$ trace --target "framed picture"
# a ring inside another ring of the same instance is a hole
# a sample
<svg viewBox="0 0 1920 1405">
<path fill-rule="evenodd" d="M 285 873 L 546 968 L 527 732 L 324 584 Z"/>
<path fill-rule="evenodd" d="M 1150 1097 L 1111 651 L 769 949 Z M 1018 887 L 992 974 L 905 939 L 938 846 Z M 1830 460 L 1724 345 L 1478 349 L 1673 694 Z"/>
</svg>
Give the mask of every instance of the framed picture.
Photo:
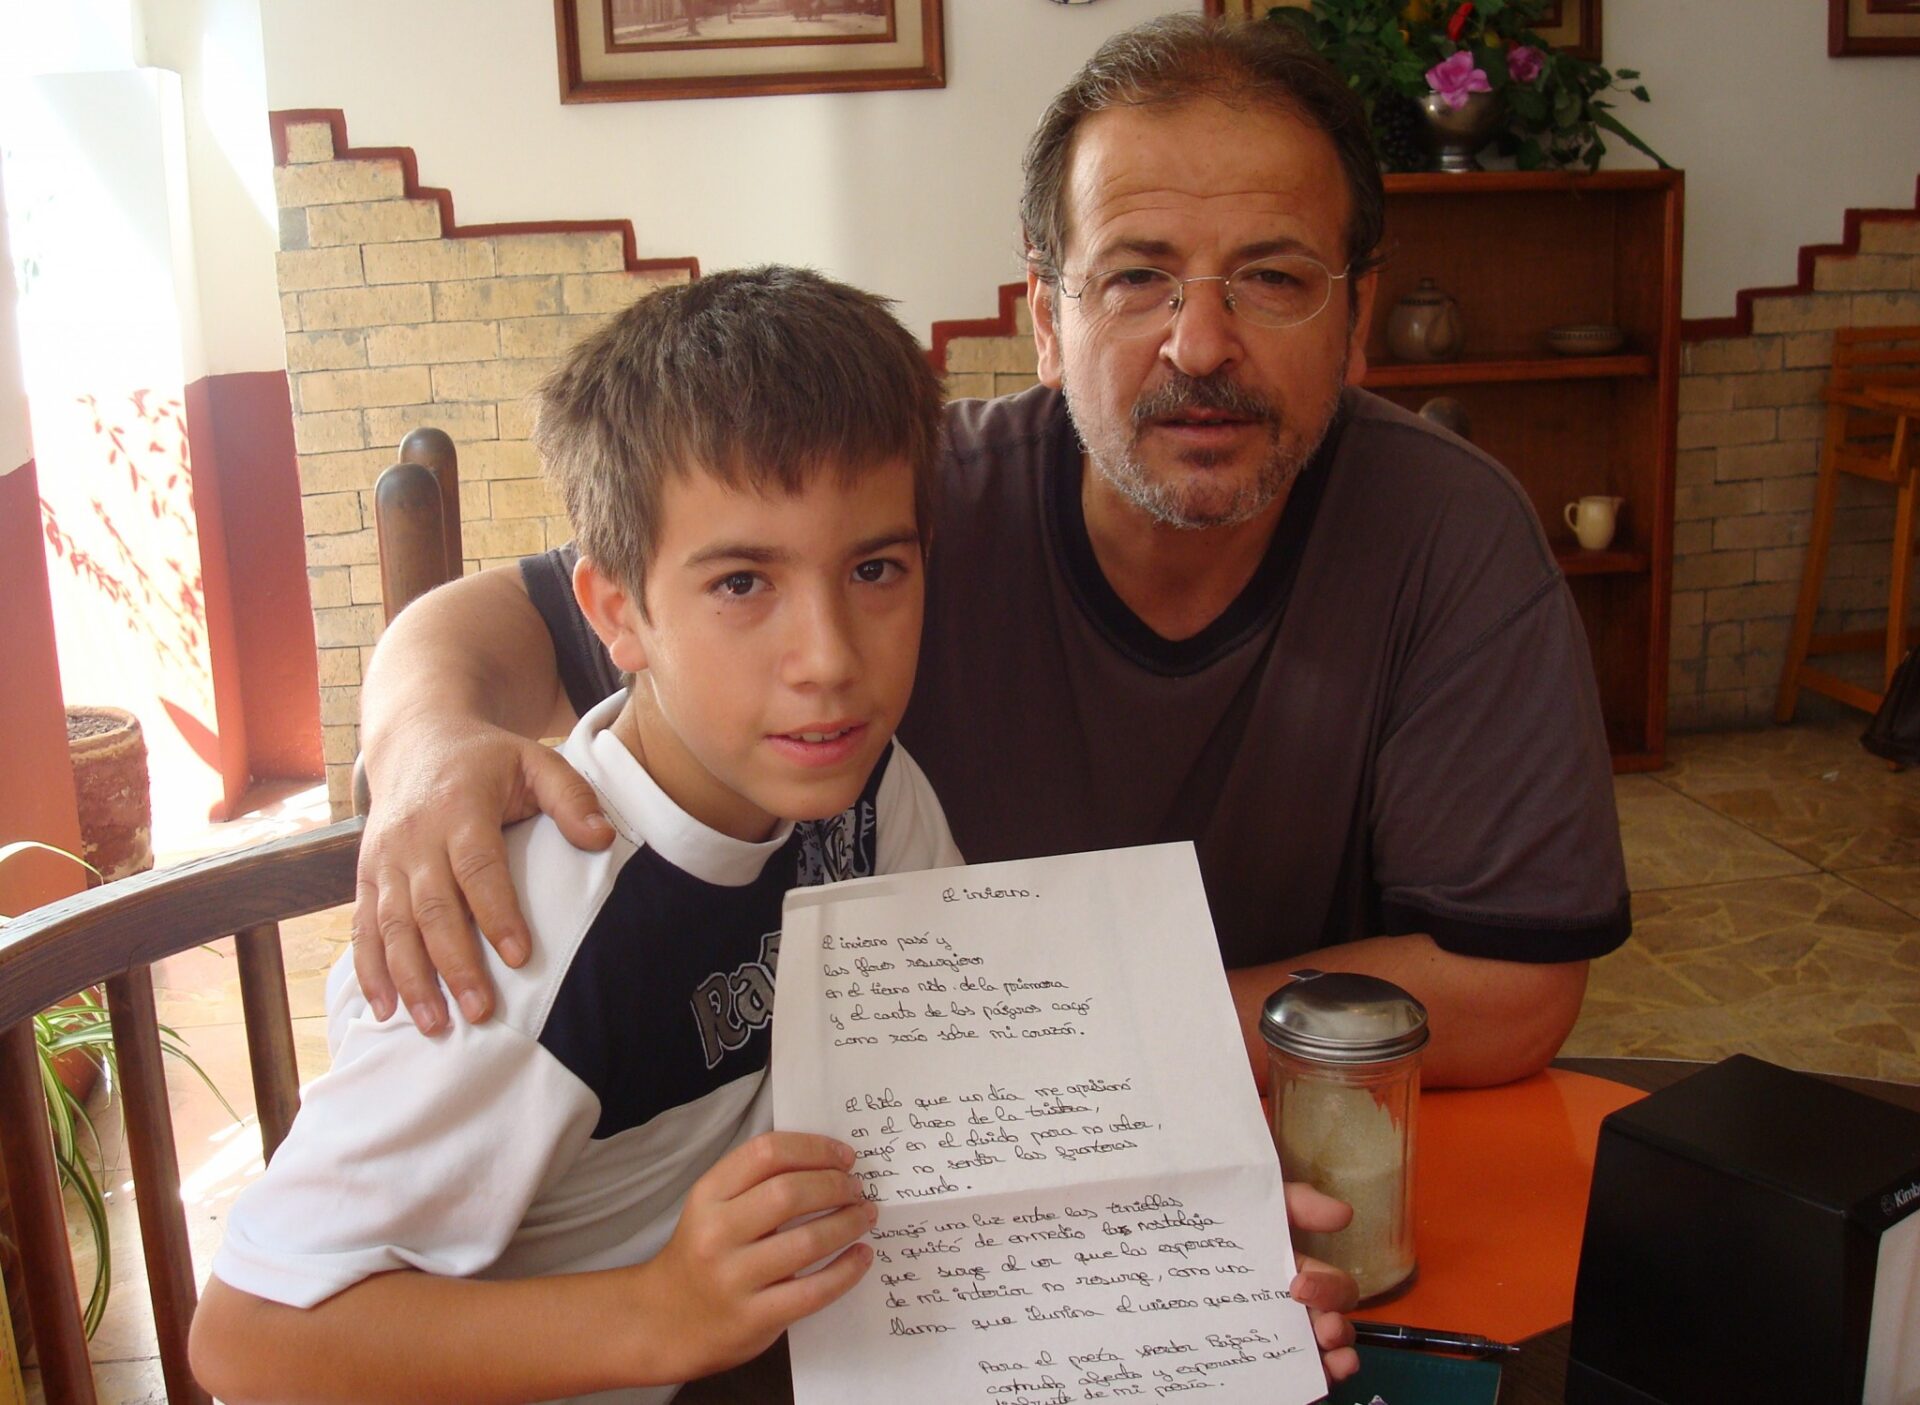
<svg viewBox="0 0 1920 1405">
<path fill-rule="evenodd" d="M 1536 31 L 1555 49 L 1598 62 L 1601 53 L 1600 0 L 1548 0 Z M 1244 20 L 1261 16 L 1276 5 L 1309 6 L 1311 0 L 1203 0 L 1204 12 L 1210 16 Z M 1920 0 L 1858 0 L 1858 3 L 1920 4 Z M 1440 10 L 1447 0 L 1436 0 L 1435 9 Z"/>
<path fill-rule="evenodd" d="M 1602 52 L 1600 0 L 1548 0 L 1535 31 L 1556 50 L 1584 59 L 1596 62 L 1600 61 Z"/>
<path fill-rule="evenodd" d="M 944 87 L 943 0 L 554 0 L 561 102 L 573 103 Z"/>
<path fill-rule="evenodd" d="M 1829 0 L 1829 54 L 1833 56 L 1920 55 L 1920 0 Z"/>
</svg>

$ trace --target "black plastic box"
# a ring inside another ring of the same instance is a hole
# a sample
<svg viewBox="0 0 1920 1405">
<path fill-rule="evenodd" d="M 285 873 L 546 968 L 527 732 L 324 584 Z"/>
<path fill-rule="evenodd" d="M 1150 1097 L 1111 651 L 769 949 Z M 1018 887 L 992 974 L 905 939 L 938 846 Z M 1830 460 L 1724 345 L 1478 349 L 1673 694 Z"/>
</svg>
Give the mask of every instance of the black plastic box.
<svg viewBox="0 0 1920 1405">
<path fill-rule="evenodd" d="M 1701 1402 L 1792 1402 L 1796 1405 L 1862 1405 L 1872 1338 L 1878 1400 L 1910 1400 L 1920 1381 L 1920 1114 L 1751 1057 L 1736 1056 L 1606 1117 L 1601 1129 L 1577 1281 L 1566 1395 L 1567 1405 L 1697 1405 Z M 1875 1280 L 1884 1273 L 1877 1317 Z"/>
</svg>

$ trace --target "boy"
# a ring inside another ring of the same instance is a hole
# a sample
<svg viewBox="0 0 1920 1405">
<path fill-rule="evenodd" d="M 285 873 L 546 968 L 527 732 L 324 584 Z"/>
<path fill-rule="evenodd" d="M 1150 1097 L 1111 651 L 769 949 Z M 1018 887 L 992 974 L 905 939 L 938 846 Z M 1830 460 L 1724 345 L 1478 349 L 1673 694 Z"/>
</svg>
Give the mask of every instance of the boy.
<svg viewBox="0 0 1920 1405">
<path fill-rule="evenodd" d="M 510 832 L 510 865 L 537 934 L 531 959 L 517 971 L 495 961 L 503 1017 L 426 1039 L 403 1012 L 375 1020 L 342 958 L 329 985 L 333 1072 L 316 1084 L 270 1170 L 236 1202 L 192 1334 L 195 1373 L 222 1399 L 521 1401 L 613 1390 L 622 1399 L 664 1401 L 678 1383 L 750 1359 L 792 1322 L 842 1295 L 868 1267 L 871 1209 L 851 1177 L 852 1149 L 823 1137 L 766 1131 L 769 1021 L 782 894 L 796 883 L 959 863 L 937 800 L 891 735 L 910 694 L 920 633 L 929 487 L 939 444 L 939 388 L 919 348 L 878 299 L 803 271 L 770 268 L 718 274 L 645 298 L 579 347 L 541 390 L 535 442 L 563 497 L 582 552 L 573 583 L 584 614 L 631 685 L 582 717 L 565 750 L 598 791 L 619 837 L 606 853 L 579 852 L 543 817 Z"/>
</svg>

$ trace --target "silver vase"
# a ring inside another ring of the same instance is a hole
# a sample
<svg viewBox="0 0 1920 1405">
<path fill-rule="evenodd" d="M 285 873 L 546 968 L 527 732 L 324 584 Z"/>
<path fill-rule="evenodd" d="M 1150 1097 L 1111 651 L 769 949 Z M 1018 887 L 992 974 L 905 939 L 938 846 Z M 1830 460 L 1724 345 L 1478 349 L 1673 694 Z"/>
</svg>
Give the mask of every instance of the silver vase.
<svg viewBox="0 0 1920 1405">
<path fill-rule="evenodd" d="M 1477 171 L 1483 169 L 1475 157 L 1477 152 L 1487 145 L 1499 129 L 1503 114 L 1501 98 L 1495 93 L 1473 93 L 1468 95 L 1465 105 L 1457 109 L 1449 106 L 1439 94 L 1431 94 L 1420 100 L 1424 140 L 1433 159 L 1433 169 L 1448 172 Z"/>
</svg>

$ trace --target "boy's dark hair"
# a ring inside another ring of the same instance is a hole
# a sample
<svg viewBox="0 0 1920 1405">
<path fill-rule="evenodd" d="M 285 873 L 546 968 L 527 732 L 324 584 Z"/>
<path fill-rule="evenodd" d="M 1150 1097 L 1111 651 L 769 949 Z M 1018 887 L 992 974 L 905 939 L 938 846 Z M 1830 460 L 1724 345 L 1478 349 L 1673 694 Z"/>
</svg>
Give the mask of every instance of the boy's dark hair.
<svg viewBox="0 0 1920 1405">
<path fill-rule="evenodd" d="M 1154 18 L 1115 35 L 1100 47 L 1049 106 L 1031 140 L 1025 156 L 1021 216 L 1029 264 L 1043 281 L 1057 285 L 1066 243 L 1065 183 L 1074 136 L 1085 117 L 1115 107 L 1171 106 L 1197 99 L 1212 99 L 1234 106 L 1262 105 L 1284 111 L 1326 134 L 1336 148 L 1350 197 L 1346 255 L 1355 276 L 1375 266 L 1384 228 L 1384 190 L 1364 106 L 1338 73 L 1317 54 L 1296 25 L 1267 22 L 1233 23 L 1182 14 Z"/>
<path fill-rule="evenodd" d="M 565 505 L 580 552 L 628 589 L 644 613 L 644 586 L 661 531 L 660 506 L 665 486 L 676 474 L 704 472 L 735 488 L 794 494 L 824 470 L 851 482 L 883 463 L 904 458 L 913 470 L 918 524 L 923 544 L 929 535 L 931 486 L 940 448 L 941 386 L 920 347 L 889 311 L 888 301 L 804 269 L 769 266 L 717 273 L 642 298 L 578 345 L 536 392 L 533 443 Z"/>
</svg>

